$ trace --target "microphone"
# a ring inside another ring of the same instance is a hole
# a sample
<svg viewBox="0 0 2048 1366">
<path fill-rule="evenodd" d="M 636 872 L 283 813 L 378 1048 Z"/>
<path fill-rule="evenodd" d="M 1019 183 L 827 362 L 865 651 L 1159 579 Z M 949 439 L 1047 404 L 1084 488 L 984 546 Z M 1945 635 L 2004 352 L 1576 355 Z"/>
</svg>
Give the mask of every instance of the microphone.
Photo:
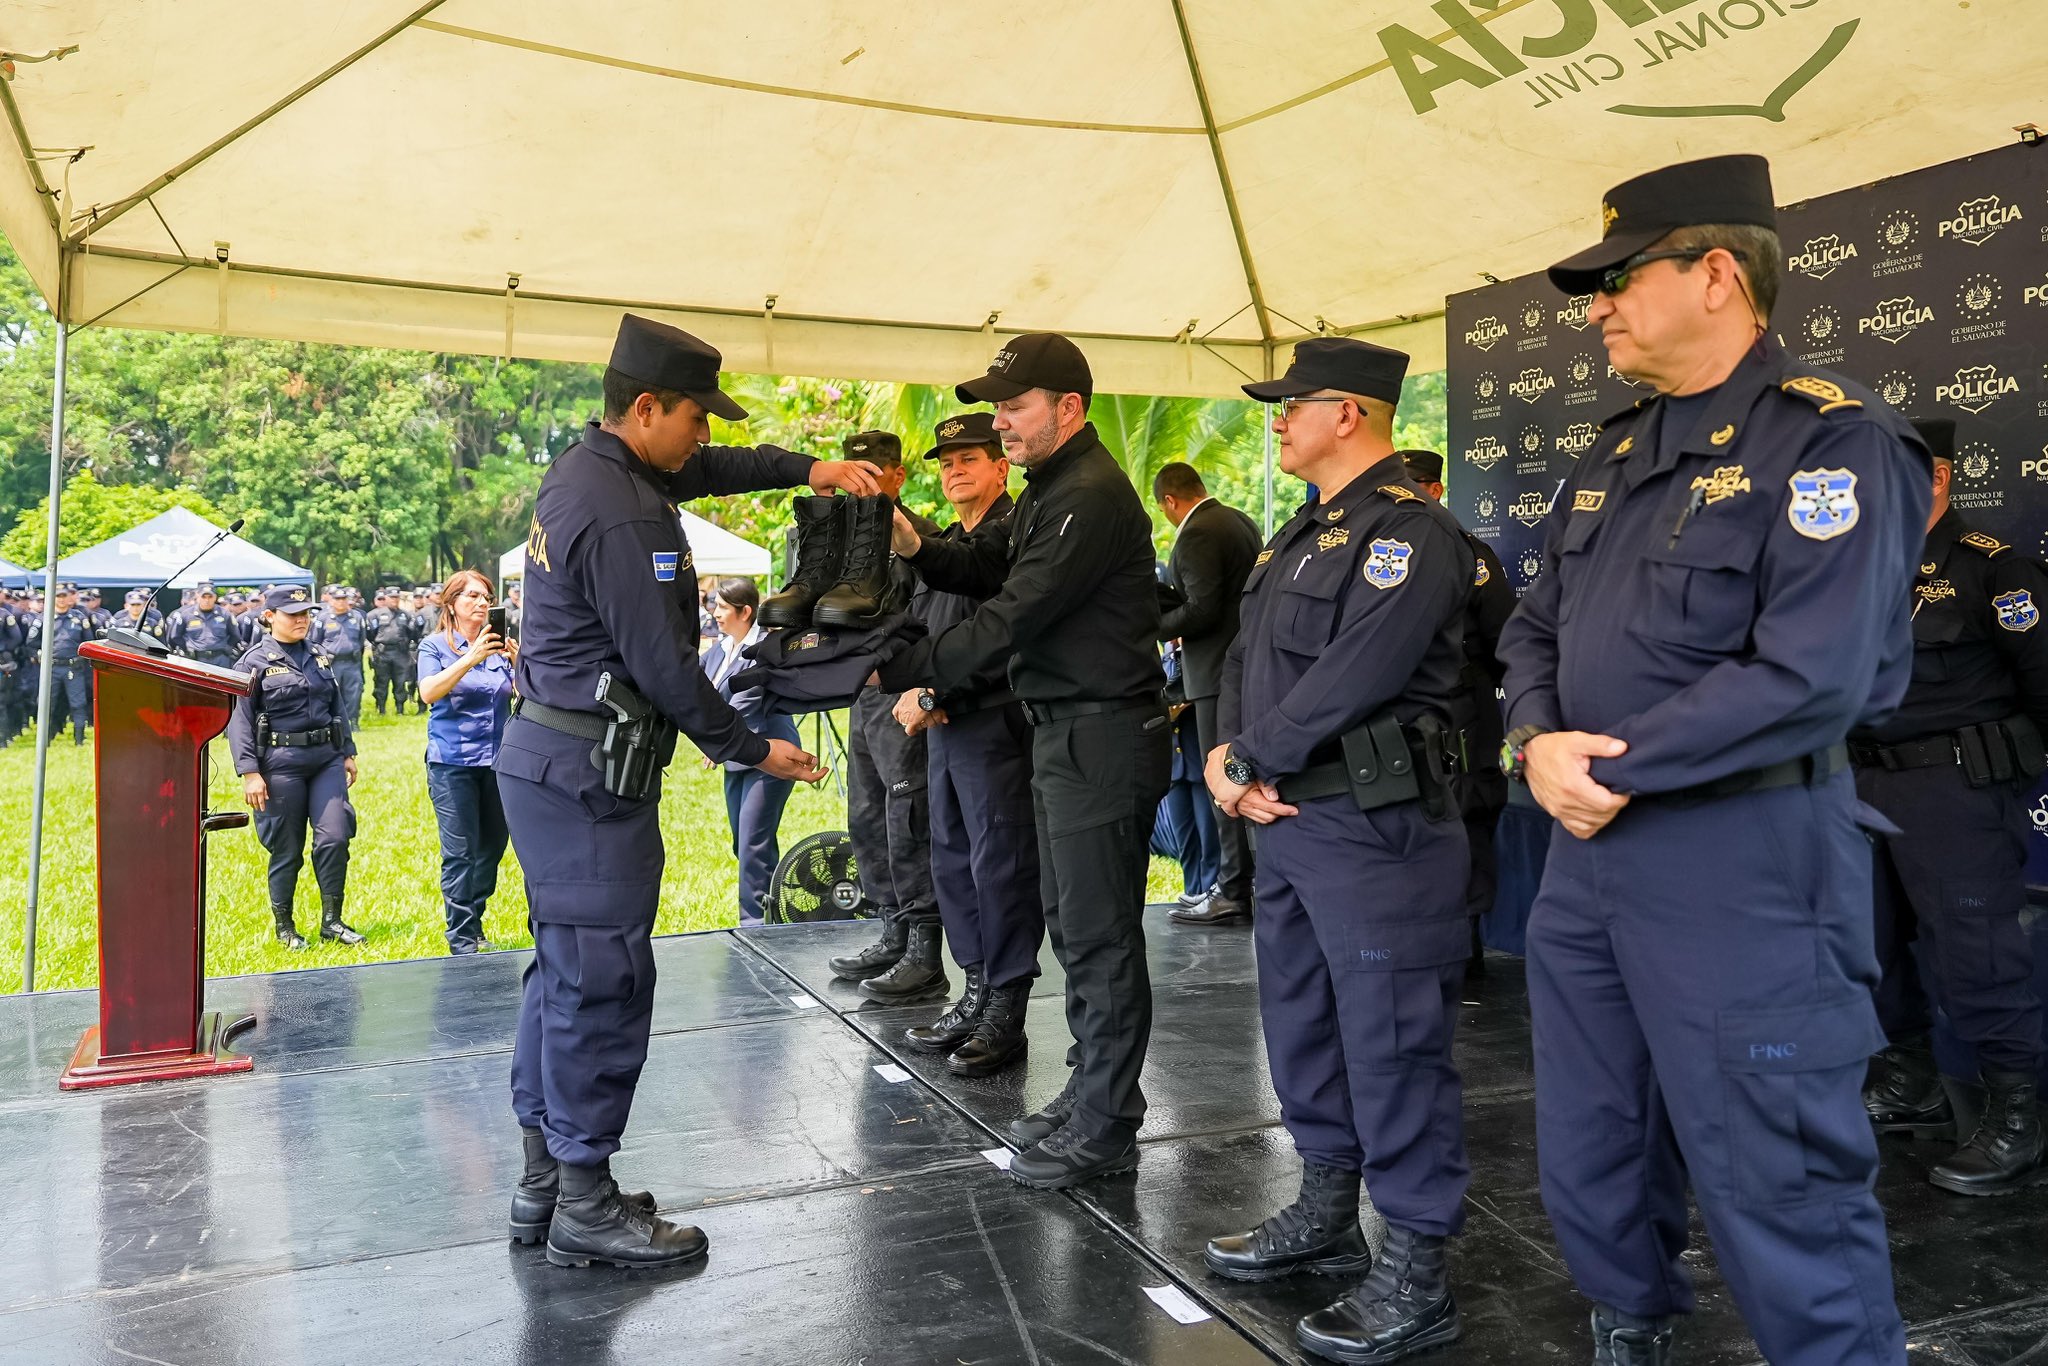
<svg viewBox="0 0 2048 1366">
<path fill-rule="evenodd" d="M 132 651 L 158 656 L 168 656 L 171 652 L 167 644 L 142 632 L 119 626 L 110 626 L 104 634 L 110 643 Z M 149 591 L 149 603 L 174 580 L 224 540 L 238 532 L 245 524 L 246 518 L 238 517 L 234 522 L 206 543 L 201 550 Z"/>
</svg>

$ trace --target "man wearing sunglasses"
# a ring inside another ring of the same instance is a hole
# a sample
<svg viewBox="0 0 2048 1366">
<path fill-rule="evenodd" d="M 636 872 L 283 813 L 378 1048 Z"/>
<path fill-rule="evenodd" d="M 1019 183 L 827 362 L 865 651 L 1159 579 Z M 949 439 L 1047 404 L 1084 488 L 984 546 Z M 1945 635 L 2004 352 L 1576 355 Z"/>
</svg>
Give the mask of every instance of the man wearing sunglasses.
<svg viewBox="0 0 2048 1366">
<path fill-rule="evenodd" d="M 1666 1362 L 1676 1317 L 1692 1310 L 1685 1189 L 1690 1180 L 1727 1283 L 1767 1359 L 1779 1366 L 1905 1361 L 1882 1214 L 1871 1192 L 1878 1152 L 1859 1094 L 1869 1056 L 1885 1043 L 1872 1000 L 1871 855 L 1843 741 L 1850 730 L 1891 713 L 1910 678 L 1909 591 L 1930 506 L 1930 457 L 1913 428 L 1864 387 L 1791 360 L 1767 331 L 1781 259 L 1768 165 L 1735 155 L 1652 171 L 1608 192 L 1602 242 L 1549 270 L 1566 295 L 1588 295 L 1614 368 L 1657 392 L 1611 420 L 1565 482 L 1545 526 L 1544 567 L 1501 636 L 1508 728 L 1502 764 L 1559 821 L 1527 932 L 1541 1190 L 1576 1283 L 1592 1298 L 1597 1361 Z"/>
</svg>

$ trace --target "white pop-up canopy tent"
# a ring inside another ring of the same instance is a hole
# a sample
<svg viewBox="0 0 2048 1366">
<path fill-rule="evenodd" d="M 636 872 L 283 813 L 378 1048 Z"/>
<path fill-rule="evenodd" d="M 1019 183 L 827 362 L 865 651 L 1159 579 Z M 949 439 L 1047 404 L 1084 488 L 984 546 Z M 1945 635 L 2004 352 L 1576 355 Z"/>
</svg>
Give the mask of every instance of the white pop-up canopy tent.
<svg viewBox="0 0 2048 1366">
<path fill-rule="evenodd" d="M 926 0 L 737 5 L 720 0 L 16 0 L 0 33 L 0 98 L 13 138 L 0 144 L 0 226 L 62 321 L 600 361 L 625 307 L 660 314 L 716 342 L 733 370 L 935 382 L 979 374 L 1003 333 L 1058 328 L 1082 341 L 1102 392 L 1221 395 L 1284 364 L 1290 342 L 1318 330 L 1352 333 L 1411 351 L 1418 371 L 1442 365 L 1445 295 L 1537 268 L 1589 239 L 1603 188 L 1650 166 L 1723 151 L 1767 153 L 1786 202 L 1980 151 L 2042 112 L 2048 5 L 2034 0 L 1059 0 L 1019 7 Z M 33 943 L 44 777 L 38 764 L 27 921 Z M 62 451 L 64 348 L 59 340 L 52 452 Z M 62 487 L 53 453 L 51 539 Z"/>
<path fill-rule="evenodd" d="M 221 529 L 190 509 L 175 506 L 137 526 L 58 561 L 57 576 L 82 588 L 145 587 L 161 582 L 167 588 L 184 589 L 206 580 L 226 585 L 313 584 L 311 572 L 235 535 L 221 536 Z"/>
<path fill-rule="evenodd" d="M 770 552 L 684 509 L 678 512 L 690 545 L 694 569 L 701 578 L 714 575 L 762 576 L 770 573 L 773 560 Z M 527 549 L 523 543 L 499 556 L 498 575 L 500 583 L 523 577 Z"/>
</svg>

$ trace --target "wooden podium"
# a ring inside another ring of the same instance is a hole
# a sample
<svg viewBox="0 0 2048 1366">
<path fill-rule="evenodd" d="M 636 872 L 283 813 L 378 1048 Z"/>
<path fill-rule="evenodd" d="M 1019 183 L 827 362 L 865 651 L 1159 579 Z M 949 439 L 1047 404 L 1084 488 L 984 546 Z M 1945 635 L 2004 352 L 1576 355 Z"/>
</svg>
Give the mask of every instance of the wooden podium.
<svg viewBox="0 0 2048 1366">
<path fill-rule="evenodd" d="M 252 690 L 249 674 L 94 640 L 78 651 L 95 671 L 95 739 L 100 1024 L 87 1030 L 58 1084 L 67 1090 L 246 1071 L 254 1060 L 228 1050 L 230 1036 L 254 1022 L 251 1016 L 224 1023 L 219 1013 L 203 1011 L 205 920 L 205 833 L 249 824 L 247 812 L 207 813 L 207 742 L 224 731 L 234 702 Z"/>
</svg>

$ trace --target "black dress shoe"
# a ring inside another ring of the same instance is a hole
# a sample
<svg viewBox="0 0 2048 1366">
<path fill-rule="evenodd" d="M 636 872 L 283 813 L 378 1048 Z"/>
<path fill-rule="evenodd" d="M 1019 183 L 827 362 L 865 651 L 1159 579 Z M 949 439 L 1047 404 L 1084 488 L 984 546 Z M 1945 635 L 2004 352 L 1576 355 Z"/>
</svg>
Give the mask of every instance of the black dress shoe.
<svg viewBox="0 0 2048 1366">
<path fill-rule="evenodd" d="M 543 1132 L 539 1129 L 522 1127 L 523 1173 L 513 1195 L 507 1234 L 516 1243 L 530 1245 L 546 1240 L 558 1201 L 559 1184 L 558 1163 L 548 1151 Z M 651 1217 L 657 1206 L 649 1192 L 620 1192 L 620 1198 L 629 1207 Z"/>
<path fill-rule="evenodd" d="M 827 968 L 836 978 L 849 981 L 863 981 L 889 971 L 903 956 L 908 940 L 909 925 L 894 910 L 885 910 L 882 915 L 881 938 L 855 954 L 836 956 L 828 960 Z"/>
<path fill-rule="evenodd" d="M 1592 1313 L 1592 1330 L 1595 1347 L 1594 1366 L 1668 1366 L 1674 1330 L 1672 1317 L 1644 1318 L 1626 1314 L 1604 1305 L 1596 1305 Z"/>
<path fill-rule="evenodd" d="M 989 1075 L 1023 1059 L 1028 1050 L 1025 1020 L 1032 980 L 1028 978 L 991 989 L 986 1006 L 970 1033 L 947 1059 L 947 1069 L 955 1075 L 968 1077 Z"/>
<path fill-rule="evenodd" d="M 1012 1121 L 1008 1128 L 1008 1134 L 1013 1141 L 1027 1146 L 1036 1144 L 1064 1127 L 1071 1117 L 1076 1103 L 1076 1075 L 1070 1070 L 1066 1084 L 1056 1097 L 1039 1110 L 1027 1116 Z"/>
<path fill-rule="evenodd" d="M 972 1033 L 987 1003 L 989 992 L 979 964 L 964 968 L 965 987 L 962 997 L 931 1023 L 907 1028 L 903 1037 L 908 1045 L 923 1052 L 944 1053 L 952 1051 Z"/>
<path fill-rule="evenodd" d="M 1372 1271 L 1361 1285 L 1328 1307 L 1304 1317 L 1297 1323 L 1296 1342 L 1306 1352 L 1353 1366 L 1378 1366 L 1457 1340 L 1461 1330 L 1457 1306 L 1448 1286 L 1444 1236 L 1418 1234 L 1392 1225 Z"/>
<path fill-rule="evenodd" d="M 560 1196 L 548 1234 L 546 1256 L 554 1266 L 587 1267 L 594 1263 L 629 1268 L 672 1267 L 705 1256 L 709 1239 L 696 1227 L 676 1225 L 628 1205 L 610 1176 L 608 1163 L 588 1167 L 560 1164 Z"/>
<path fill-rule="evenodd" d="M 1251 920 L 1251 909 L 1245 903 L 1228 899 L 1216 894 L 1191 907 L 1177 907 L 1169 913 L 1169 919 L 1182 924 L 1209 926 L 1245 922 Z"/>
<path fill-rule="evenodd" d="M 1204 1260 L 1210 1271 L 1228 1279 L 1250 1282 L 1277 1280 L 1304 1271 L 1348 1278 L 1364 1277 L 1372 1265 L 1372 1256 L 1359 1224 L 1360 1174 L 1306 1161 L 1298 1199 L 1247 1233 L 1214 1238 L 1205 1247 Z"/>
<path fill-rule="evenodd" d="M 2048 1159 L 2044 1159 L 2044 1130 L 2037 1103 L 2037 1082 L 2030 1072 L 2005 1072 L 1984 1068 L 1982 1074 L 1987 1090 L 1987 1102 L 1977 1130 L 1967 1142 L 1929 1174 L 1933 1185 L 1958 1194 L 1977 1196 L 2003 1195 L 2048 1182 Z"/>
<path fill-rule="evenodd" d="M 1138 1148 L 1134 1139 L 1120 1141 L 1088 1139 L 1069 1124 L 1012 1158 L 1008 1172 L 1020 1185 L 1043 1190 L 1065 1189 L 1099 1177 L 1134 1170 L 1138 1163 Z"/>
<path fill-rule="evenodd" d="M 1864 1106 L 1879 1133 L 1904 1133 L 1919 1138 L 1953 1138 L 1955 1123 L 1950 1100 L 1940 1078 L 1929 1039 L 1924 1036 L 1887 1047 L 1876 1056 L 1862 1094 Z"/>
</svg>

